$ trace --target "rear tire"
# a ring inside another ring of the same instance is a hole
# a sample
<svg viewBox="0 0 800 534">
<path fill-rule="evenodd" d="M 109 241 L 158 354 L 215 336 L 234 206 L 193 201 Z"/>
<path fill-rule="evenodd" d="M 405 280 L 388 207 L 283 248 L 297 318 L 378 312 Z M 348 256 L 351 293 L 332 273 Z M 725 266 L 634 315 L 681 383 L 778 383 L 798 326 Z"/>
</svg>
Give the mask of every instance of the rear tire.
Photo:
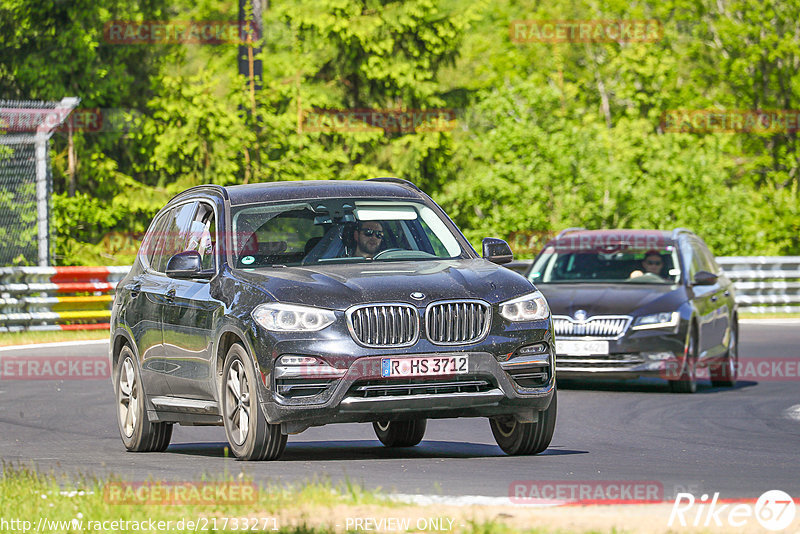
<svg viewBox="0 0 800 534">
<path fill-rule="evenodd" d="M 547 449 L 551 442 L 554 432 L 557 414 L 557 392 L 554 388 L 552 400 L 548 408 L 539 412 L 539 420 L 535 423 L 522 423 L 511 417 L 490 419 L 491 430 L 499 447 L 508 455 L 536 455 Z"/>
<path fill-rule="evenodd" d="M 373 427 L 377 437 L 386 447 L 411 447 L 420 443 L 424 436 L 427 422 L 425 418 L 406 421 L 389 421 L 373 422 Z"/>
<path fill-rule="evenodd" d="M 151 423 L 148 418 L 146 407 L 146 397 L 142 387 L 141 375 L 133 352 L 128 345 L 124 345 L 120 351 L 119 362 L 114 374 L 114 385 L 117 401 L 117 416 L 118 426 L 123 443 L 128 451 L 135 452 L 163 452 L 169 445 L 173 428 L 171 423 Z"/>
<path fill-rule="evenodd" d="M 727 352 L 721 364 L 710 369 L 710 374 L 712 386 L 717 387 L 735 387 L 738 376 L 738 317 L 734 316 L 731 328 L 730 338 Z"/>
<path fill-rule="evenodd" d="M 670 390 L 674 393 L 695 393 L 697 389 L 696 367 L 697 363 L 697 346 L 698 342 L 696 328 L 692 325 L 688 334 L 683 361 L 683 365 L 679 377 L 675 380 L 669 381 Z"/>
<path fill-rule="evenodd" d="M 287 443 L 287 436 L 281 433 L 280 425 L 269 424 L 261 411 L 258 400 L 256 375 L 249 356 L 241 344 L 233 344 L 227 354 L 224 368 L 221 400 L 224 425 L 231 451 L 238 459 L 250 461 L 278 459 L 284 451 Z"/>
</svg>

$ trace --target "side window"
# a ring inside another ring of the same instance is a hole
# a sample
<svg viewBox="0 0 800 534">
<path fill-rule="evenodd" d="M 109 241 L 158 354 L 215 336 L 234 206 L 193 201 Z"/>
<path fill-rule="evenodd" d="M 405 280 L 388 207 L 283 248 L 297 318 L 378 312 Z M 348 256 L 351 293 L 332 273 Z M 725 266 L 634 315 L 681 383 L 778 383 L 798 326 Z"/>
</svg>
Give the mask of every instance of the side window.
<svg viewBox="0 0 800 534">
<path fill-rule="evenodd" d="M 691 241 L 687 238 L 683 238 L 680 243 L 680 248 L 686 270 L 686 274 L 687 280 L 692 281 L 696 273 L 699 269 L 695 251 Z"/>
<path fill-rule="evenodd" d="M 173 209 L 169 216 L 165 218 L 165 224 L 161 232 L 163 237 L 164 245 L 161 250 L 160 259 L 157 267 L 154 261 L 151 267 L 160 272 L 164 272 L 169 258 L 176 254 L 185 250 L 188 243 L 189 232 L 198 204 L 197 202 L 191 202 Z"/>
<path fill-rule="evenodd" d="M 144 257 L 146 263 L 150 269 L 157 270 L 159 264 L 164 242 L 164 233 L 163 229 L 168 219 L 170 218 L 172 210 L 168 210 L 160 215 L 151 227 L 151 229 L 144 240 L 141 247 L 141 253 Z"/>
<path fill-rule="evenodd" d="M 714 268 L 710 261 L 710 257 L 704 244 L 700 241 L 696 239 L 691 239 L 687 241 L 691 250 L 691 260 L 689 264 L 689 279 L 693 280 L 697 272 L 702 271 L 714 272 Z"/>
<path fill-rule="evenodd" d="M 704 263 L 707 271 L 718 275 L 721 273 L 721 269 L 715 260 L 714 256 L 704 242 L 700 240 L 699 247 L 702 252 L 702 256 L 704 257 Z"/>
<path fill-rule="evenodd" d="M 184 250 L 191 250 L 196 251 L 201 255 L 203 270 L 215 269 L 216 233 L 214 210 L 209 204 L 203 203 L 199 203 L 198 208 L 190 225 L 188 235 L 188 240 Z"/>
</svg>

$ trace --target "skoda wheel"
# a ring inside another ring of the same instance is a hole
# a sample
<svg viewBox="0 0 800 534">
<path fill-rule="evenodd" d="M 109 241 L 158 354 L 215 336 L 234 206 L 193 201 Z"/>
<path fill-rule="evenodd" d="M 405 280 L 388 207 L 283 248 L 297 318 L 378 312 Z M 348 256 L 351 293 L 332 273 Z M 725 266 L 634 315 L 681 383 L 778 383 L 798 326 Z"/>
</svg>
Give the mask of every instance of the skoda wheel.
<svg viewBox="0 0 800 534">
<path fill-rule="evenodd" d="M 734 316 L 731 326 L 728 350 L 721 364 L 710 369 L 710 374 L 712 386 L 717 387 L 734 387 L 737 381 L 738 375 L 738 318 Z"/>
<path fill-rule="evenodd" d="M 697 363 L 697 343 L 698 343 L 696 330 L 693 325 L 689 331 L 687 338 L 682 366 L 679 376 L 674 380 L 669 380 L 669 385 L 672 392 L 677 393 L 695 393 L 697 389 L 696 367 Z"/>
</svg>

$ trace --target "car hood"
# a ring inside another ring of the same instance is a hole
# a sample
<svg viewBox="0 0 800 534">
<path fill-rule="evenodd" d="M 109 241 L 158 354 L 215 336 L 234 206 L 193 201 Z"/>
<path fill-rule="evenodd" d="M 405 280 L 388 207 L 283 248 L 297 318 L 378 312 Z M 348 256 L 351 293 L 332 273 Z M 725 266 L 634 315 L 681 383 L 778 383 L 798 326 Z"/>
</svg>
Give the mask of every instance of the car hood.
<svg viewBox="0 0 800 534">
<path fill-rule="evenodd" d="M 611 284 L 577 283 L 575 284 L 541 284 L 537 287 L 545 295 L 553 315 L 566 315 L 573 317 L 576 310 L 584 310 L 589 317 L 597 315 L 629 315 L 635 312 L 644 313 L 676 310 L 687 299 L 682 286 L 678 285 L 644 284 Z"/>
<path fill-rule="evenodd" d="M 521 275 L 482 259 L 465 260 L 440 260 L 409 262 L 385 262 L 257 269 L 252 271 L 237 271 L 237 275 L 268 293 L 277 301 L 318 306 L 331 309 L 343 310 L 353 305 L 374 302 L 404 302 L 422 306 L 435 300 L 472 298 L 497 303 L 533 291 L 533 285 Z M 418 301 L 410 297 L 412 292 L 424 293 L 424 298 Z"/>
</svg>

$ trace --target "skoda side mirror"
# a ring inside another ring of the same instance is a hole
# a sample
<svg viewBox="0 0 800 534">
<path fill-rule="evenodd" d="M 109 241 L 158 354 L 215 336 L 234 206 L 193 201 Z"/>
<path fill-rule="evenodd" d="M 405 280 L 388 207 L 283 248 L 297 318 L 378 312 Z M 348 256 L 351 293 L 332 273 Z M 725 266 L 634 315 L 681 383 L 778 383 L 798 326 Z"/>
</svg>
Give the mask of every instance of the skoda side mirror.
<svg viewBox="0 0 800 534">
<path fill-rule="evenodd" d="M 510 263 L 513 259 L 513 254 L 508 244 L 503 240 L 497 238 L 487 237 L 482 240 L 483 257 L 489 261 L 498 264 L 503 264 Z"/>
<path fill-rule="evenodd" d="M 715 274 L 711 273 L 707 271 L 698 271 L 695 275 L 693 283 L 695 285 L 701 286 L 706 285 L 714 285 L 717 281 L 719 277 Z"/>
</svg>

